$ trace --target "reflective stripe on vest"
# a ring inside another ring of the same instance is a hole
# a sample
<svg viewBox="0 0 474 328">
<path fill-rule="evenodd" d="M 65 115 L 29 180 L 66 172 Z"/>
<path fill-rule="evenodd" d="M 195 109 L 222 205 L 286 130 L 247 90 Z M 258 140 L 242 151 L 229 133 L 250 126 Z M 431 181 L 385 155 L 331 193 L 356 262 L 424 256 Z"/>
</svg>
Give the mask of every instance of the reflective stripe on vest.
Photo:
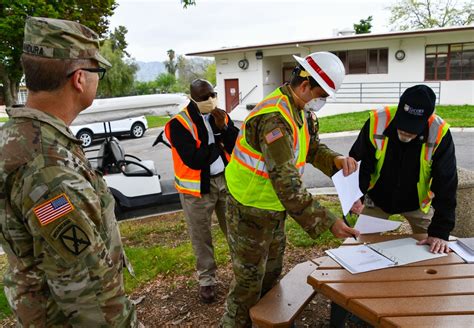
<svg viewBox="0 0 474 328">
<path fill-rule="evenodd" d="M 165 126 L 165 133 L 172 146 L 172 154 L 175 177 L 175 186 L 178 192 L 192 195 L 197 197 L 201 197 L 201 170 L 195 170 L 185 165 L 173 144 L 173 142 L 170 136 L 169 126 L 171 121 L 175 119 L 181 123 L 191 134 L 196 141 L 196 147 L 199 148 L 201 143 L 199 139 L 196 126 L 192 120 L 186 107 L 185 109 L 174 116 Z"/>
<path fill-rule="evenodd" d="M 301 117 L 303 121 L 303 126 L 298 129 L 296 122 L 293 120 L 289 103 L 288 98 L 278 89 L 260 102 L 248 116 L 243 124 L 235 145 L 229 164 L 226 169 L 226 178 L 228 187 L 230 192 L 236 200 L 245 205 L 265 209 L 283 211 L 284 208 L 275 192 L 271 183 L 262 153 L 254 149 L 247 142 L 245 136 L 247 122 L 256 116 L 275 112 L 279 112 L 292 129 L 293 135 L 293 149 L 295 165 L 298 169 L 300 174 L 303 174 L 306 157 L 309 146 L 309 132 L 306 119 L 302 110 Z"/>
<path fill-rule="evenodd" d="M 300 137 L 298 137 L 299 132 L 300 132 L 292 118 L 290 109 L 287 100 L 282 98 L 281 96 L 275 96 L 264 100 L 259 104 L 255 108 L 249 115 L 246 120 L 246 122 L 252 117 L 263 114 L 276 111 L 275 108 L 279 108 L 279 111 L 292 128 L 293 132 L 293 144 L 295 160 L 296 165 L 301 175 L 303 175 L 306 158 L 300 158 Z M 233 153 L 238 161 L 243 165 L 251 169 L 255 170 L 256 173 L 264 177 L 268 178 L 268 173 L 261 153 L 249 148 L 248 150 L 241 142 L 245 132 L 245 125 L 244 125 L 237 140 Z M 306 141 L 309 140 L 309 131 L 306 124 L 304 124 L 305 128 L 304 140 L 303 141 L 307 149 L 309 146 Z M 303 121 L 306 122 L 306 119 L 302 116 Z"/>
<path fill-rule="evenodd" d="M 198 148 L 200 145 L 200 141 L 198 137 L 197 128 L 193 122 L 188 112 L 187 108 L 185 108 L 185 109 L 177 114 L 174 118 L 178 120 L 192 135 L 195 140 L 199 143 L 197 146 Z"/>
<path fill-rule="evenodd" d="M 431 183 L 431 171 L 432 157 L 442 139 L 449 129 L 449 125 L 437 115 L 433 114 L 428 121 L 429 128 L 427 142 L 423 143 L 420 155 L 420 167 L 419 180 L 417 184 L 418 198 L 421 211 L 428 213 L 434 194 L 430 189 Z M 370 133 L 369 137 L 372 144 L 376 150 L 375 156 L 377 161 L 375 171 L 371 176 L 369 190 L 374 187 L 380 175 L 384 161 L 388 143 L 388 138 L 383 133 L 395 116 L 396 108 L 390 109 L 386 106 L 383 110 L 370 112 Z"/>
<path fill-rule="evenodd" d="M 178 191 L 185 193 L 196 194 L 200 194 L 200 180 L 192 180 L 181 178 L 177 176 L 175 176 L 175 185 Z M 190 191 L 188 192 L 185 191 Z"/>
</svg>

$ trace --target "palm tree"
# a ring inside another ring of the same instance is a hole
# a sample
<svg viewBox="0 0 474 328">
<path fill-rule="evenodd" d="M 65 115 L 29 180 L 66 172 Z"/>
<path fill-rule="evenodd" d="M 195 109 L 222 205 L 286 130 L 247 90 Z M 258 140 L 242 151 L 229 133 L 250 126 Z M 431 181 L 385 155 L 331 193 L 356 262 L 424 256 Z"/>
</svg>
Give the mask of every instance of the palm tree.
<svg viewBox="0 0 474 328">
<path fill-rule="evenodd" d="M 176 71 L 177 69 L 177 65 L 175 62 L 175 52 L 173 49 L 169 49 L 167 52 L 169 60 L 167 61 L 165 61 L 165 66 L 169 74 L 175 76 Z"/>
</svg>

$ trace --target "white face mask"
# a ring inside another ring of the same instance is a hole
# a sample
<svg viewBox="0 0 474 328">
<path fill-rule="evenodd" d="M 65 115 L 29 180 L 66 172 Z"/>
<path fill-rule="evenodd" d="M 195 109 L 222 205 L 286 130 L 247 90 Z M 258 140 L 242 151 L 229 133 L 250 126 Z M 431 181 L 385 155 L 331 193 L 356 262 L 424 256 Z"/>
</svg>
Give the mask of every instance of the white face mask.
<svg viewBox="0 0 474 328">
<path fill-rule="evenodd" d="M 213 111 L 217 106 L 217 97 L 213 98 L 214 97 L 209 97 L 209 99 L 204 101 L 198 102 L 193 99 L 192 100 L 197 104 L 199 111 L 203 114 L 207 114 Z"/>
<path fill-rule="evenodd" d="M 314 98 L 305 104 L 304 109 L 308 111 L 317 112 L 326 104 L 326 99 L 324 98 Z"/>
<path fill-rule="evenodd" d="M 412 141 L 412 140 L 416 138 L 414 137 L 412 138 L 402 135 L 397 131 L 398 137 L 400 141 L 404 143 L 408 143 Z"/>
</svg>

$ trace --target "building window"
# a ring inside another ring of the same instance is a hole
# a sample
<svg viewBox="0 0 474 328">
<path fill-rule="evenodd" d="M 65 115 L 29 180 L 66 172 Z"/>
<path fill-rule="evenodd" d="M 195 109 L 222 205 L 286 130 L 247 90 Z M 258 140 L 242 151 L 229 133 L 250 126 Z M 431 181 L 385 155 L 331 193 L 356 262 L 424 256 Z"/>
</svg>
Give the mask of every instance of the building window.
<svg viewBox="0 0 474 328">
<path fill-rule="evenodd" d="M 388 48 L 383 48 L 381 49 L 368 49 L 356 50 L 340 51 L 332 52 L 340 58 L 344 65 L 347 74 L 388 74 Z"/>
<path fill-rule="evenodd" d="M 425 48 L 425 80 L 470 80 L 474 79 L 474 43 L 465 43 L 461 44 L 437 45 L 430 45 Z"/>
<path fill-rule="evenodd" d="M 363 74 L 367 73 L 367 50 L 355 50 L 351 51 L 348 51 L 348 68 L 349 66 L 348 74 Z"/>
</svg>

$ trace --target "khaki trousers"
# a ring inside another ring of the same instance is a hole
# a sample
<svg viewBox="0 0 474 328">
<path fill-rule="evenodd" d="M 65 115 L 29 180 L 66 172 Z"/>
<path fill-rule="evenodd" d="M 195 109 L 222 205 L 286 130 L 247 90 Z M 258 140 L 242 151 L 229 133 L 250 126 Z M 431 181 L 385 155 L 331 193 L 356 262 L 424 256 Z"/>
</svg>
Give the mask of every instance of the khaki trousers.
<svg viewBox="0 0 474 328">
<path fill-rule="evenodd" d="M 413 233 L 426 233 L 429 225 L 431 224 L 431 220 L 434 214 L 433 208 L 431 207 L 428 213 L 424 213 L 419 209 L 412 211 L 400 213 L 396 213 L 406 218 L 410 225 L 412 229 Z M 371 216 L 384 219 L 388 219 L 392 214 L 387 213 L 373 203 L 373 201 L 366 194 L 364 205 L 364 209 L 361 213 Z"/>
<path fill-rule="evenodd" d="M 200 286 L 211 286 L 216 284 L 215 274 L 217 267 L 214 257 L 214 248 L 212 242 L 212 233 L 211 229 L 212 217 L 212 213 L 215 212 L 218 219 L 219 226 L 225 235 L 227 234 L 225 215 L 225 206 L 227 193 L 225 186 L 225 179 L 224 174 L 210 178 L 210 194 L 203 194 L 201 198 L 186 194 L 180 194 L 180 199 L 187 223 L 188 231 L 196 260 L 196 267 Z"/>
</svg>

